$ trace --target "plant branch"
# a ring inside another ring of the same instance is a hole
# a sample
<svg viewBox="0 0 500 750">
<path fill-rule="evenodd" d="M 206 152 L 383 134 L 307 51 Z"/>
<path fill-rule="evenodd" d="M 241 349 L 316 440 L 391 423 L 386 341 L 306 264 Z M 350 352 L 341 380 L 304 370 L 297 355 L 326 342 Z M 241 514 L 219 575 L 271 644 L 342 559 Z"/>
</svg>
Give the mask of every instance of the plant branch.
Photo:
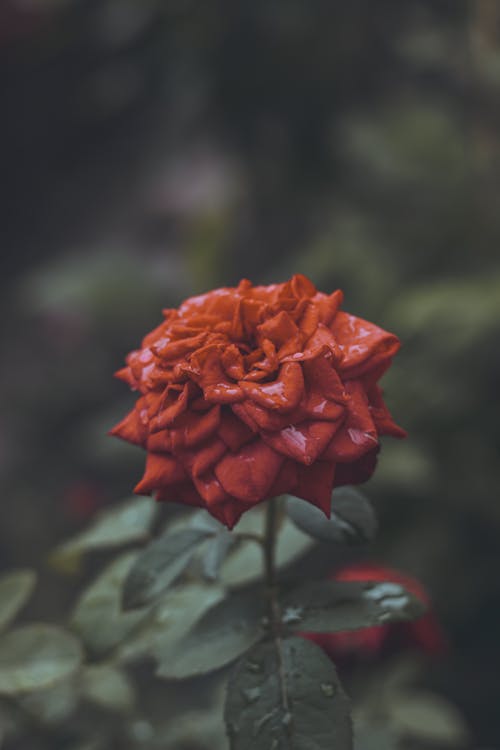
<svg viewBox="0 0 500 750">
<path fill-rule="evenodd" d="M 283 655 L 281 632 L 281 612 L 277 594 L 275 557 L 278 519 L 278 500 L 274 497 L 267 504 L 264 541 L 263 546 L 265 571 L 266 591 L 268 599 L 270 626 L 277 654 L 282 706 L 285 715 L 289 713 L 289 704 Z"/>
</svg>

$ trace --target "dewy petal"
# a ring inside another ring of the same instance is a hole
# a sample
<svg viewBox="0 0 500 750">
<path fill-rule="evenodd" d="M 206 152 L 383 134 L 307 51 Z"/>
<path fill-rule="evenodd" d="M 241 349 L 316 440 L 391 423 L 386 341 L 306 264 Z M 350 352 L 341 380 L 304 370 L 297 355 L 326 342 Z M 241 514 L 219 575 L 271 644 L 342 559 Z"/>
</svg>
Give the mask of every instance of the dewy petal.
<svg viewBox="0 0 500 750">
<path fill-rule="evenodd" d="M 310 466 L 301 466 L 298 471 L 298 482 L 294 494 L 298 497 L 304 499 L 320 509 L 329 517 L 331 509 L 331 495 L 334 484 L 335 470 L 335 465 L 331 462 L 318 461 Z"/>
<path fill-rule="evenodd" d="M 266 498 L 269 490 L 276 478 L 284 459 L 259 439 L 250 444 L 243 446 L 237 455 L 227 453 L 215 468 L 215 474 L 227 493 L 245 503 L 254 504 Z"/>
<path fill-rule="evenodd" d="M 155 496 L 158 502 L 174 502 L 196 507 L 205 507 L 205 502 L 196 489 L 192 481 L 187 481 L 163 487 L 155 491 Z"/>
<path fill-rule="evenodd" d="M 329 295 L 319 293 L 313 298 L 313 303 L 318 310 L 321 322 L 326 326 L 330 326 L 342 303 L 344 295 L 341 290 L 337 290 Z"/>
<path fill-rule="evenodd" d="M 275 450 L 285 456 L 308 466 L 315 462 L 329 444 L 340 426 L 340 422 L 305 422 L 296 426 L 291 425 L 277 433 L 264 433 L 262 439 Z"/>
<path fill-rule="evenodd" d="M 299 468 L 296 461 L 291 460 L 285 460 L 280 469 L 274 482 L 269 491 L 269 497 L 275 497 L 282 494 L 289 493 L 294 494 L 294 491 L 298 484 L 298 474 Z"/>
<path fill-rule="evenodd" d="M 147 450 L 156 453 L 172 453 L 171 447 L 172 448 L 169 430 L 163 430 L 158 432 L 150 434 L 147 439 Z"/>
<path fill-rule="evenodd" d="M 325 398 L 344 405 L 348 400 L 348 394 L 334 366 L 332 359 L 325 357 L 320 357 L 312 361 L 304 362 L 302 366 L 307 390 L 309 392 L 321 393 Z"/>
<path fill-rule="evenodd" d="M 247 396 L 261 406 L 281 412 L 291 411 L 297 407 L 302 397 L 304 389 L 304 382 L 301 365 L 293 362 L 287 362 L 281 366 L 278 378 L 274 382 L 262 384 L 252 383 L 244 381 L 240 381 L 239 385 Z"/>
<path fill-rule="evenodd" d="M 375 446 L 357 460 L 347 463 L 336 463 L 335 486 L 358 484 L 365 482 L 371 477 L 375 469 L 379 450 L 379 445 Z"/>
<path fill-rule="evenodd" d="M 194 477 L 194 483 L 197 490 L 205 502 L 209 509 L 215 505 L 219 505 L 232 499 L 225 491 L 220 483 L 214 475 L 209 473 L 202 476 Z"/>
<path fill-rule="evenodd" d="M 251 430 L 248 426 L 234 415 L 233 412 L 226 407 L 223 407 L 220 423 L 218 429 L 218 435 L 229 448 L 232 452 L 236 452 L 245 444 L 253 440 L 255 436 L 255 432 Z"/>
<path fill-rule="evenodd" d="M 170 432 L 172 448 L 176 451 L 184 447 L 190 448 L 204 441 L 217 430 L 220 422 L 220 406 L 217 405 L 202 414 L 190 411 L 182 415 L 180 419 L 176 420 L 175 426 Z"/>
<path fill-rule="evenodd" d="M 227 451 L 227 446 L 221 439 L 214 437 L 202 446 L 193 451 L 183 451 L 178 454 L 179 459 L 183 464 L 187 471 L 194 477 L 198 477 L 205 473 L 210 469 L 224 456 Z"/>
<path fill-rule="evenodd" d="M 243 403 L 233 406 L 233 411 L 243 422 L 251 427 L 254 432 L 263 431 L 279 431 L 297 421 L 303 421 L 297 419 L 297 409 L 292 413 L 288 413 L 284 414 L 269 410 L 262 407 L 250 400 L 248 400 Z"/>
<path fill-rule="evenodd" d="M 371 323 L 362 319 L 341 311 L 334 318 L 331 329 L 344 356 L 343 360 L 340 365 L 340 371 L 345 378 L 359 378 L 393 357 L 401 346 L 396 336 L 387 332 Z"/>
<path fill-rule="evenodd" d="M 218 520 L 227 526 L 230 531 L 233 528 L 240 518 L 243 513 L 249 508 L 235 501 L 234 498 L 229 498 L 229 500 L 221 504 L 212 506 L 209 508 L 209 512 Z"/>
<path fill-rule="evenodd" d="M 159 431 L 170 425 L 182 414 L 186 411 L 190 396 L 193 392 L 193 384 L 189 382 L 184 385 L 181 392 L 176 396 L 173 390 L 169 392 L 165 407 L 161 409 L 157 416 L 151 420 L 151 431 Z"/>
<path fill-rule="evenodd" d="M 305 345 L 303 354 L 305 359 L 310 359 L 315 357 L 318 353 L 328 351 L 330 352 L 335 362 L 339 362 L 343 355 L 335 337 L 330 329 L 326 326 L 320 323 L 314 332 L 307 341 Z"/>
<path fill-rule="evenodd" d="M 338 421 L 343 419 L 346 411 L 345 406 L 327 398 L 320 392 L 314 391 L 309 393 L 302 406 L 305 415 L 308 419 L 331 421 Z"/>
<path fill-rule="evenodd" d="M 109 434 L 115 436 L 119 437 L 124 440 L 133 444 L 143 446 L 148 436 L 148 429 L 146 423 L 145 425 L 140 416 L 142 398 L 137 404 L 133 411 L 128 414 L 124 419 L 110 430 Z"/>
<path fill-rule="evenodd" d="M 205 386 L 204 391 L 205 398 L 209 403 L 228 404 L 238 403 L 244 400 L 245 396 L 243 389 L 236 384 L 232 383 L 220 383 L 216 385 Z"/>
<path fill-rule="evenodd" d="M 114 373 L 114 377 L 126 383 L 131 389 L 136 390 L 136 381 L 133 375 L 129 366 L 125 366 L 127 367 L 122 368 Z"/>
<path fill-rule="evenodd" d="M 166 485 L 182 482 L 186 477 L 185 471 L 179 461 L 172 456 L 167 456 L 164 454 L 148 453 L 146 464 L 146 469 L 143 477 L 133 490 L 138 494 L 147 494 Z"/>
<path fill-rule="evenodd" d="M 188 354 L 199 349 L 207 339 L 208 333 L 204 332 L 197 335 L 177 341 L 162 340 L 150 348 L 162 361 L 167 362 L 181 358 L 183 358 Z"/>
<path fill-rule="evenodd" d="M 350 396 L 350 400 L 347 405 L 347 419 L 332 440 L 322 457 L 329 460 L 346 462 L 355 460 L 378 445 L 377 432 L 369 410 L 367 397 L 360 383 L 356 381 L 348 381 L 347 388 Z"/>
<path fill-rule="evenodd" d="M 317 292 L 315 285 L 303 274 L 296 274 L 290 279 L 290 284 L 292 292 L 298 299 L 305 297 L 313 297 Z"/>
<path fill-rule="evenodd" d="M 281 311 L 273 317 L 267 320 L 257 327 L 258 341 L 260 343 L 265 339 L 269 340 L 278 348 L 297 335 L 299 330 L 292 319 L 285 311 Z"/>
<path fill-rule="evenodd" d="M 380 387 L 375 384 L 368 393 L 369 405 L 370 411 L 379 435 L 389 435 L 398 438 L 403 438 L 407 436 L 406 431 L 399 427 L 394 421 L 391 414 L 384 401 L 382 391 Z"/>
<path fill-rule="evenodd" d="M 238 348 L 233 344 L 232 344 L 223 350 L 221 357 L 221 363 L 227 375 L 231 378 L 238 380 L 242 379 L 245 375 L 245 371 L 244 367 L 243 358 Z"/>
</svg>

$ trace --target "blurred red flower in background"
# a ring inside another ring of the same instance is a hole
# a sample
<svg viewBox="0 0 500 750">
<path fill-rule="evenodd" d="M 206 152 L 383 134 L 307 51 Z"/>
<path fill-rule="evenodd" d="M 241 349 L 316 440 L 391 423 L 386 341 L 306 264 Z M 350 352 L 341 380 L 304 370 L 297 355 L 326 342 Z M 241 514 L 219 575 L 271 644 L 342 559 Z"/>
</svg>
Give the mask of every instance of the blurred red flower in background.
<svg viewBox="0 0 500 750">
<path fill-rule="evenodd" d="M 134 409 L 111 433 L 148 450 L 145 474 L 135 490 L 139 494 L 155 493 L 157 499 L 200 506 L 231 528 L 245 511 L 261 501 L 288 491 L 329 513 L 333 486 L 361 483 L 370 477 L 375 467 L 380 435 L 405 436 L 386 409 L 378 383 L 400 345 L 397 338 L 374 325 L 340 310 L 343 294 L 338 290 L 329 295 L 318 292 L 309 279 L 298 274 L 286 283 L 258 287 L 243 279 L 237 288 L 222 288 L 187 300 L 177 309 L 164 310 L 164 321 L 143 339 L 142 348 L 129 354 L 126 367 L 116 374 L 141 394 Z"/>
<path fill-rule="evenodd" d="M 430 599 L 424 587 L 415 579 L 396 570 L 374 563 L 365 562 L 349 565 L 336 571 L 330 576 L 330 580 L 339 581 L 387 581 L 401 584 L 425 604 L 429 607 L 422 616 L 414 621 L 389 623 L 352 631 L 345 631 L 334 633 L 302 633 L 303 636 L 321 646 L 332 659 L 341 666 L 354 661 L 372 661 L 389 655 L 406 651 L 416 651 L 432 655 L 444 653 L 447 648 L 446 637 L 435 615 L 430 607 Z"/>
<path fill-rule="evenodd" d="M 103 487 L 95 482 L 84 480 L 78 480 L 73 482 L 65 488 L 63 495 L 63 504 L 69 515 L 73 520 L 80 521 L 85 521 L 91 518 L 95 513 L 106 505 L 109 499 L 107 497 Z"/>
</svg>

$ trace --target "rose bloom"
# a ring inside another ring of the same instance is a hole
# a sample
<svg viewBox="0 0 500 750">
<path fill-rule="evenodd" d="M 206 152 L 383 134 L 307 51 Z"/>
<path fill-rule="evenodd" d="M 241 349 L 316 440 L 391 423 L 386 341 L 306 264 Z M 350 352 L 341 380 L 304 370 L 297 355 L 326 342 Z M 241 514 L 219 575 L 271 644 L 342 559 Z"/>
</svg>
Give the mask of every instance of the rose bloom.
<svg viewBox="0 0 500 750">
<path fill-rule="evenodd" d="M 446 638 L 436 617 L 430 608 L 430 599 L 425 589 L 419 581 L 394 569 L 374 563 L 357 563 L 333 572 L 329 579 L 335 581 L 387 581 L 401 584 L 427 606 L 427 611 L 420 617 L 413 621 L 388 623 L 358 630 L 333 633 L 302 633 L 301 635 L 321 646 L 327 654 L 340 666 L 346 666 L 361 661 L 370 661 L 406 651 L 415 651 L 432 655 L 439 655 L 447 650 Z"/>
<path fill-rule="evenodd" d="M 141 348 L 128 354 L 126 367 L 116 375 L 140 394 L 133 411 L 110 432 L 147 450 L 146 472 L 134 491 L 140 494 L 154 493 L 157 499 L 203 507 L 231 529 L 243 513 L 260 502 L 283 493 L 292 493 L 329 513 L 332 487 L 367 481 L 375 467 L 380 435 L 406 435 L 393 421 L 377 384 L 400 346 L 397 338 L 373 324 L 340 310 L 343 296 L 339 290 L 329 295 L 317 291 L 311 281 L 299 274 L 288 282 L 266 286 L 254 286 L 246 279 L 235 288 L 222 288 L 185 300 L 178 309 L 163 310 L 164 321 L 143 339 Z"/>
</svg>

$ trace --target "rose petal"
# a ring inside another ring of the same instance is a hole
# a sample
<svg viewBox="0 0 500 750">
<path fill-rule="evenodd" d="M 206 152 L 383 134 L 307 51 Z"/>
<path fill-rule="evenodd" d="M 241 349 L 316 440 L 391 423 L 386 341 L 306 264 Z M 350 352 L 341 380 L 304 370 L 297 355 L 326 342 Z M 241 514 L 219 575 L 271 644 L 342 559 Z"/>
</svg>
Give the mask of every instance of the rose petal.
<svg viewBox="0 0 500 750">
<path fill-rule="evenodd" d="M 297 335 L 299 330 L 288 314 L 284 311 L 280 311 L 277 315 L 267 320 L 257 327 L 257 339 L 260 345 L 264 339 L 268 339 L 278 348 L 290 339 Z"/>
<path fill-rule="evenodd" d="M 320 392 L 310 392 L 305 402 L 302 406 L 304 415 L 317 421 L 321 420 L 330 421 L 337 421 L 343 419 L 346 411 L 345 406 L 328 399 Z"/>
<path fill-rule="evenodd" d="M 204 331 L 198 335 L 176 341 L 172 341 L 165 337 L 152 346 L 151 349 L 162 361 L 167 362 L 178 359 L 183 358 L 188 354 L 200 348 L 207 339 L 208 333 Z"/>
<path fill-rule="evenodd" d="M 243 446 L 237 455 L 227 453 L 215 468 L 215 474 L 228 494 L 246 503 L 253 504 L 265 498 L 276 478 L 284 459 L 259 439 L 250 444 Z"/>
<path fill-rule="evenodd" d="M 168 430 L 163 430 L 147 436 L 147 450 L 158 453 L 171 453 L 172 451 L 171 439 Z"/>
<path fill-rule="evenodd" d="M 222 353 L 221 358 L 221 362 L 226 374 L 231 378 L 238 380 L 242 379 L 245 375 L 245 371 L 244 367 L 243 358 L 240 351 L 235 345 L 229 345 Z"/>
<path fill-rule="evenodd" d="M 326 398 L 340 404 L 345 404 L 349 399 L 349 395 L 336 370 L 332 359 L 324 356 L 318 358 L 313 361 L 307 361 L 302 364 L 307 393 L 320 393 Z"/>
<path fill-rule="evenodd" d="M 177 483 L 182 481 L 186 478 L 186 474 L 180 462 L 172 456 L 167 456 L 163 454 L 152 453 L 148 453 L 145 472 L 143 477 L 133 490 L 138 494 L 147 494 L 166 485 Z"/>
<path fill-rule="evenodd" d="M 205 502 L 191 481 L 188 481 L 163 487 L 155 492 L 155 497 L 158 502 L 174 502 L 196 507 L 206 507 Z"/>
<path fill-rule="evenodd" d="M 350 400 L 347 404 L 347 417 L 343 425 L 335 435 L 321 458 L 330 460 L 345 462 L 355 460 L 378 444 L 377 432 L 369 410 L 367 397 L 361 384 L 356 381 L 348 381 L 346 388 L 350 396 Z"/>
<path fill-rule="evenodd" d="M 291 425 L 277 433 L 264 433 L 261 438 L 277 452 L 308 466 L 312 464 L 324 451 L 331 442 L 341 423 L 323 422 L 304 422 L 295 426 Z"/>
<path fill-rule="evenodd" d="M 299 469 L 297 463 L 292 460 L 285 460 L 281 467 L 275 480 L 269 491 L 269 497 L 275 497 L 287 493 L 294 494 L 294 490 L 297 486 L 298 482 L 298 473 Z"/>
<path fill-rule="evenodd" d="M 246 443 L 253 439 L 255 435 L 251 429 L 228 409 L 223 407 L 220 423 L 218 429 L 218 435 L 230 449 L 231 451 L 236 452 Z"/>
<path fill-rule="evenodd" d="M 269 431 L 279 431 L 290 425 L 290 423 L 295 423 L 297 414 L 295 410 L 292 414 L 281 414 L 275 411 L 271 411 L 260 406 L 252 401 L 248 400 L 243 403 L 233 407 L 233 411 L 248 425 L 253 425 L 255 432 L 262 430 Z"/>
<path fill-rule="evenodd" d="M 178 456 L 179 459 L 193 477 L 198 477 L 205 473 L 215 465 L 224 455 L 228 451 L 224 442 L 218 438 L 214 437 L 204 445 L 193 451 L 182 451 Z"/>
<path fill-rule="evenodd" d="M 182 391 L 176 395 L 175 391 L 171 386 L 168 390 L 168 395 L 164 407 L 159 411 L 158 416 L 151 420 L 151 432 L 157 431 L 161 430 L 170 425 L 182 414 L 186 411 L 190 398 L 193 393 L 193 384 L 188 382 L 182 387 Z"/>
<path fill-rule="evenodd" d="M 331 506 L 331 495 L 334 484 L 335 468 L 335 464 L 330 462 L 318 461 L 310 466 L 300 466 L 298 470 L 298 479 L 297 486 L 294 492 L 296 496 L 309 502 L 320 509 L 329 517 Z"/>
<path fill-rule="evenodd" d="M 126 417 L 109 431 L 110 435 L 116 436 L 130 443 L 143 446 L 148 435 L 148 430 L 147 426 L 141 419 L 140 414 L 141 410 L 141 399 L 137 404 L 135 409 L 129 413 Z"/>
<path fill-rule="evenodd" d="M 127 367 L 122 368 L 114 373 L 114 377 L 124 382 L 131 387 L 132 390 L 135 390 L 136 386 L 136 381 L 133 375 L 129 366 L 125 366 Z"/>
<path fill-rule="evenodd" d="M 297 407 L 303 394 L 304 388 L 304 382 L 301 365 L 295 363 L 286 363 L 281 366 L 278 379 L 270 383 L 261 384 L 251 383 L 240 381 L 239 384 L 246 395 L 261 406 L 281 412 L 291 411 Z"/>
<path fill-rule="evenodd" d="M 396 336 L 389 333 L 369 322 L 341 311 L 335 317 L 331 325 L 331 329 L 344 356 L 343 360 L 340 365 L 340 371 L 345 378 L 359 378 L 377 367 L 383 362 L 390 361 L 400 347 L 400 343 Z"/>
<path fill-rule="evenodd" d="M 317 292 L 316 288 L 312 281 L 302 274 L 295 274 L 291 279 L 289 283 L 293 294 L 298 298 L 309 297 L 313 297 Z"/>
<path fill-rule="evenodd" d="M 210 509 L 215 505 L 219 505 L 232 499 L 225 491 L 220 483 L 214 475 L 210 473 L 202 476 L 196 477 L 194 479 L 195 486 L 198 492 Z"/>
<path fill-rule="evenodd" d="M 203 414 L 196 412 L 189 412 L 183 415 L 180 420 L 176 421 L 175 428 L 170 431 L 172 447 L 175 452 L 185 447 L 189 448 L 197 445 L 205 440 L 217 430 L 220 422 L 220 406 L 216 405 Z"/>
<path fill-rule="evenodd" d="M 243 505 L 236 503 L 232 497 L 228 501 L 219 505 L 210 506 L 210 513 L 218 520 L 227 526 L 230 531 L 239 520 L 241 516 L 248 508 Z"/>
<path fill-rule="evenodd" d="M 381 388 L 375 385 L 368 393 L 370 411 L 379 435 L 389 435 L 398 438 L 403 438 L 407 436 L 406 431 L 397 425 L 394 421 L 390 412 L 383 399 L 383 394 Z"/>
<path fill-rule="evenodd" d="M 372 475 L 376 467 L 377 457 L 380 447 L 376 446 L 355 461 L 347 463 L 336 463 L 335 486 L 358 484 L 368 481 Z"/>
<path fill-rule="evenodd" d="M 327 326 L 330 326 L 342 303 L 344 296 L 342 290 L 337 290 L 329 295 L 318 293 L 314 298 L 313 303 L 318 310 L 321 322 Z"/>
</svg>

